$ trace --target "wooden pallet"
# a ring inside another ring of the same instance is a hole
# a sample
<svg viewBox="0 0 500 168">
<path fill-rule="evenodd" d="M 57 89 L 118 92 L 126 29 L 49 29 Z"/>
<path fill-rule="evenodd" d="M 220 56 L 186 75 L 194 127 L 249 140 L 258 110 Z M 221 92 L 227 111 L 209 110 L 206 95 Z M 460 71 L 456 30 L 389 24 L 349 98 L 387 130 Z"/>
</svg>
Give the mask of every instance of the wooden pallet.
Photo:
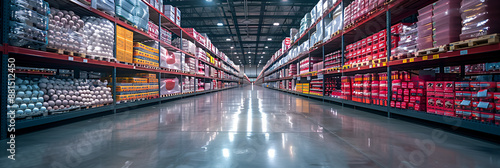
<svg viewBox="0 0 500 168">
<path fill-rule="evenodd" d="M 435 54 L 440 53 L 447 52 L 449 50 L 449 46 L 447 45 L 443 45 L 441 46 L 420 50 L 416 52 L 416 56 L 422 56 Z"/>
<path fill-rule="evenodd" d="M 86 54 L 82 53 L 74 52 L 66 51 L 62 49 L 46 48 L 46 51 L 49 52 L 61 54 L 66 55 L 75 56 L 85 58 L 86 56 Z"/>
<path fill-rule="evenodd" d="M 450 51 L 453 51 L 465 49 L 469 48 L 482 46 L 494 44 L 499 43 L 499 34 L 490 34 L 492 35 L 487 35 L 479 37 L 472 39 L 456 42 L 450 44 Z"/>
<path fill-rule="evenodd" d="M 105 57 L 99 56 L 85 55 L 87 56 L 83 57 L 84 58 L 92 59 L 101 61 L 112 62 L 116 62 L 116 59 L 115 58 Z"/>
<path fill-rule="evenodd" d="M 118 63 L 129 65 L 133 65 L 133 63 L 125 62 L 119 61 L 115 61 Z"/>
</svg>

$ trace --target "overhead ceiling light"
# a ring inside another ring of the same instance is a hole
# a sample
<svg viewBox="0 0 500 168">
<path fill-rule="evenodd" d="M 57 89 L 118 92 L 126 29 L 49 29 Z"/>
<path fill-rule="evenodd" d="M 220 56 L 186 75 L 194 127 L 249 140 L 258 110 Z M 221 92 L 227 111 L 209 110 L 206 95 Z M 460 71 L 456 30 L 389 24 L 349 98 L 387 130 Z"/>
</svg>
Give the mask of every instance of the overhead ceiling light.
<svg viewBox="0 0 500 168">
<path fill-rule="evenodd" d="M 231 39 L 229 38 L 227 38 L 226 41 L 231 41 Z"/>
<path fill-rule="evenodd" d="M 246 52 L 250 54 L 252 52 L 248 51 L 250 52 Z"/>
<path fill-rule="evenodd" d="M 264 56 L 261 56 L 262 59 Z"/>
<path fill-rule="evenodd" d="M 234 52 L 234 54 L 237 54 L 237 52 Z"/>
<path fill-rule="evenodd" d="M 219 23 L 217 23 L 217 26 L 223 26 L 223 23 L 220 22 Z M 206 1 L 209 1 L 209 0 Z M 210 1 L 211 1 L 211 0 Z"/>
<path fill-rule="evenodd" d="M 230 47 L 232 49 L 235 47 Z"/>
<path fill-rule="evenodd" d="M 240 58 L 238 56 L 235 58 Z"/>
<path fill-rule="evenodd" d="M 268 46 L 265 46 L 265 48 L 268 48 Z"/>
<path fill-rule="evenodd" d="M 251 56 L 248 57 L 251 58 Z"/>
<path fill-rule="evenodd" d="M 263 52 L 263 54 L 266 54 L 266 52 Z"/>
<path fill-rule="evenodd" d="M 276 22 L 272 24 L 275 26 L 279 26 L 279 24 L 280 23 Z"/>
<path fill-rule="evenodd" d="M 273 39 L 271 38 L 266 39 L 269 41 L 270 41 Z"/>
</svg>

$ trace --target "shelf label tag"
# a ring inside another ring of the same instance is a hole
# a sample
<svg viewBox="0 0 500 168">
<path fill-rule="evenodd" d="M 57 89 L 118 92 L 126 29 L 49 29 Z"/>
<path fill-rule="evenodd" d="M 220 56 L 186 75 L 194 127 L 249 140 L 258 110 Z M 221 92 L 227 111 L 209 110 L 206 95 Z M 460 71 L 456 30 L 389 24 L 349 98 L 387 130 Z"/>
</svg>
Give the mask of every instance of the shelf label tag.
<svg viewBox="0 0 500 168">
<path fill-rule="evenodd" d="M 414 62 L 414 58 L 410 58 L 409 61 L 410 62 Z"/>
<path fill-rule="evenodd" d="M 73 57 L 69 56 L 68 59 L 69 61 L 73 61 L 75 59 Z"/>
<path fill-rule="evenodd" d="M 369 68 L 372 68 L 372 65 L 369 65 Z"/>
<path fill-rule="evenodd" d="M 87 59 L 83 59 L 83 62 L 86 63 L 89 61 Z"/>
<path fill-rule="evenodd" d="M 133 69 L 136 69 L 136 66 L 133 66 Z"/>
<path fill-rule="evenodd" d="M 379 64 L 378 62 L 377 67 L 380 67 L 380 63 Z"/>
<path fill-rule="evenodd" d="M 428 56 L 423 56 L 422 60 L 428 60 Z"/>
<path fill-rule="evenodd" d="M 309 76 L 307 76 L 307 80 L 311 80 L 311 77 Z"/>
<path fill-rule="evenodd" d="M 383 66 L 386 66 L 387 62 L 383 62 Z"/>
<path fill-rule="evenodd" d="M 460 55 L 467 55 L 468 54 L 468 50 L 462 50 L 461 52 L 460 50 Z"/>
<path fill-rule="evenodd" d="M 340 72 L 340 70 L 337 70 L 337 72 Z"/>
<path fill-rule="evenodd" d="M 405 59 L 404 58 L 403 63 L 407 63 L 407 59 Z"/>
<path fill-rule="evenodd" d="M 434 56 L 433 54 L 433 59 L 438 59 L 439 58 L 439 54 L 435 54 Z"/>
</svg>

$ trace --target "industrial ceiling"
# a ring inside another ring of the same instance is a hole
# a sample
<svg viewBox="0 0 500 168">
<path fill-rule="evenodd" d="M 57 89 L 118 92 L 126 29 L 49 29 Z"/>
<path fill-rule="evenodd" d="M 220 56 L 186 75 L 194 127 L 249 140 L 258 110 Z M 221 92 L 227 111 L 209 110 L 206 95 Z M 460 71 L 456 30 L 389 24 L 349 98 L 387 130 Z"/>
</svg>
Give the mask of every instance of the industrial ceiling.
<svg viewBox="0 0 500 168">
<path fill-rule="evenodd" d="M 281 43 L 284 38 L 289 36 L 290 28 L 299 28 L 300 21 L 304 16 L 308 12 L 317 4 L 317 0 L 216 0 L 167 0 L 166 4 L 170 4 L 177 7 L 181 10 L 182 22 L 182 27 L 187 28 L 195 28 L 197 32 L 206 33 L 214 45 L 238 65 L 251 65 L 264 66 L 274 53 L 281 48 Z"/>
</svg>

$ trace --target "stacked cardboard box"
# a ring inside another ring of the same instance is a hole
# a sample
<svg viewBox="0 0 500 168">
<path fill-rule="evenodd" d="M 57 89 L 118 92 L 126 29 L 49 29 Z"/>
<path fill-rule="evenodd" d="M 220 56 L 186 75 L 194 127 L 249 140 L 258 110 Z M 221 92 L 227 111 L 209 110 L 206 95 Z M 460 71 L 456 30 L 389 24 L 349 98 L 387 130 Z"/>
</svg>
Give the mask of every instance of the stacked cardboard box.
<svg viewBox="0 0 500 168">
<path fill-rule="evenodd" d="M 117 101 L 130 100 L 145 98 L 153 98 L 158 97 L 159 92 L 158 91 L 159 87 L 158 86 L 158 80 L 155 74 L 141 73 L 134 75 L 138 77 L 117 77 L 116 90 L 116 97 L 115 95 Z"/>
<path fill-rule="evenodd" d="M 342 84 L 340 80 L 340 77 L 336 76 L 332 77 L 325 78 L 325 96 L 327 96 L 335 98 L 340 98 L 342 97 L 341 86 Z"/>
<path fill-rule="evenodd" d="M 342 59 L 341 51 L 337 51 L 330 53 L 326 55 L 325 56 L 325 68 L 336 68 L 341 67 Z"/>
<path fill-rule="evenodd" d="M 449 44 L 449 43 L 459 41 L 459 35 L 461 31 L 461 19 L 459 9 L 461 0 L 440 0 L 434 3 L 432 20 L 433 24 L 433 46 L 436 47 Z"/>
<path fill-rule="evenodd" d="M 460 40 L 465 40 L 486 35 L 500 32 L 500 17 L 498 17 L 500 14 L 499 10 L 500 5 L 500 1 L 494 0 L 463 0 L 461 4 L 462 5 L 460 9 L 461 18 L 465 18 L 462 22 L 462 30 L 460 36 Z"/>
<path fill-rule="evenodd" d="M 157 48 L 154 48 L 138 42 L 134 42 L 134 44 L 133 63 L 137 64 L 150 66 L 155 67 L 159 67 L 159 52 Z"/>
<path fill-rule="evenodd" d="M 166 29 L 162 27 L 160 31 L 161 31 L 160 38 L 160 40 L 168 44 L 171 44 L 172 36 L 171 32 Z"/>
<path fill-rule="evenodd" d="M 310 90 L 309 94 L 320 96 L 323 96 L 323 79 L 321 79 L 315 78 L 317 79 L 312 79 L 310 85 L 310 89 L 308 90 Z"/>
<path fill-rule="evenodd" d="M 426 93 L 425 85 L 425 81 L 419 80 L 419 77 L 413 76 L 409 73 L 405 71 L 396 71 L 391 73 L 392 83 L 392 91 L 391 102 L 390 106 L 396 108 L 417 110 L 418 111 L 425 111 L 426 107 L 425 99 Z"/>
<path fill-rule="evenodd" d="M 351 82 L 354 80 L 349 76 L 342 76 L 341 79 L 341 83 L 342 83 L 341 87 L 342 93 L 342 98 L 346 100 L 352 100 L 352 86 Z"/>
<path fill-rule="evenodd" d="M 130 31 L 120 26 L 117 26 L 117 34 L 116 53 L 116 58 L 117 60 L 122 62 L 133 63 L 133 32 Z"/>
<path fill-rule="evenodd" d="M 419 15 L 418 16 L 418 20 L 417 24 L 418 28 L 418 33 L 417 44 L 419 50 L 423 49 L 432 48 L 433 46 L 433 26 L 432 22 L 433 10 L 433 4 L 431 4 L 419 10 L 418 11 Z"/>
<path fill-rule="evenodd" d="M 158 39 L 159 37 L 159 29 L 158 25 L 154 24 L 153 22 L 149 21 L 148 24 L 148 30 L 147 28 L 148 32 L 147 30 L 148 35 L 149 35 L 154 38 Z"/>
</svg>

